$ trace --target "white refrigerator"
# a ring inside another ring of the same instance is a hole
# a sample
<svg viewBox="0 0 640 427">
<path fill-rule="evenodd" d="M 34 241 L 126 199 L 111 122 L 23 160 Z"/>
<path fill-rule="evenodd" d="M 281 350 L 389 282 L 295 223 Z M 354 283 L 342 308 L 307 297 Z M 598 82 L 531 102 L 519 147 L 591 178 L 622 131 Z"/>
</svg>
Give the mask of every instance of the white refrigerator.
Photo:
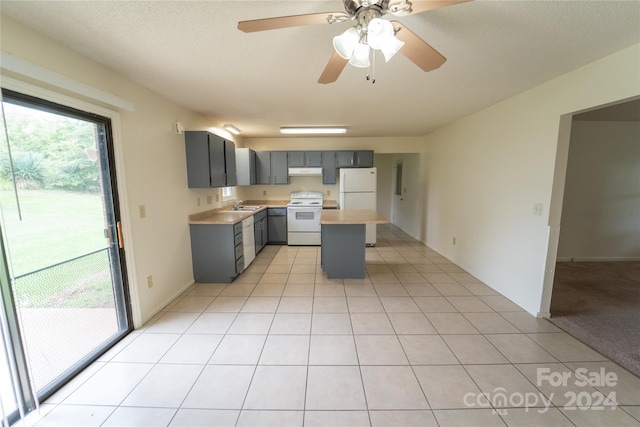
<svg viewBox="0 0 640 427">
<path fill-rule="evenodd" d="M 339 203 L 340 209 L 368 209 L 377 210 L 376 187 L 377 189 L 377 169 L 375 168 L 340 168 L 340 194 Z M 376 245 L 376 224 L 366 224 L 366 245 Z"/>
</svg>

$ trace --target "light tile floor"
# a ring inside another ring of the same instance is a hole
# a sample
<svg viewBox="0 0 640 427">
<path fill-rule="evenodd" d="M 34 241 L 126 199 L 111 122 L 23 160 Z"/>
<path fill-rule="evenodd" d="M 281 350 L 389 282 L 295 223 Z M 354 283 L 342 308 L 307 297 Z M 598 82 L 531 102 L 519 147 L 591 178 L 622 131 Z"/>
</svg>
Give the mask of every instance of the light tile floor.
<svg viewBox="0 0 640 427">
<path fill-rule="evenodd" d="M 380 226 L 378 245 L 366 251 L 368 277 L 363 280 L 328 280 L 321 270 L 318 247 L 267 246 L 234 284 L 196 284 L 169 305 L 140 330 L 136 330 L 47 401 L 32 419 L 37 425 L 172 426 L 512 426 L 526 425 L 569 426 L 640 426 L 640 380 L 546 321 L 532 316 L 454 264 L 392 226 Z M 588 383 L 576 375 L 582 372 L 589 377 Z"/>
</svg>

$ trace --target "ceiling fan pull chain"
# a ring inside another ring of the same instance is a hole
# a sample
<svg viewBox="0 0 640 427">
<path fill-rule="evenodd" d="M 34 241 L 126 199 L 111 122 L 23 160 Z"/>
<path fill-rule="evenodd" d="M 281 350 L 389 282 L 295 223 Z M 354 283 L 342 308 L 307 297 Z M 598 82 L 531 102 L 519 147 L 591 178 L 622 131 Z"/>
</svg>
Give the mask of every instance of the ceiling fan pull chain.
<svg viewBox="0 0 640 427">
<path fill-rule="evenodd" d="M 371 59 L 372 69 L 372 76 L 371 81 L 373 85 L 375 82 L 375 57 L 376 57 L 374 49 L 371 49 L 372 61 Z"/>
</svg>

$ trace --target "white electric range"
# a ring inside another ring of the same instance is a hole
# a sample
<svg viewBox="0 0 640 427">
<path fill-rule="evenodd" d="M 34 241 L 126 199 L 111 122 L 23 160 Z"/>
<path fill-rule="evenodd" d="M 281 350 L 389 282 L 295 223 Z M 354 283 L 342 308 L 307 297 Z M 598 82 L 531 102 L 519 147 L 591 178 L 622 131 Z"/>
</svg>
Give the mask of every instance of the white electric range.
<svg viewBox="0 0 640 427">
<path fill-rule="evenodd" d="M 287 207 L 287 213 L 288 245 L 321 245 L 321 232 L 320 219 L 323 203 L 323 192 L 300 191 L 290 193 L 290 201 Z"/>
</svg>

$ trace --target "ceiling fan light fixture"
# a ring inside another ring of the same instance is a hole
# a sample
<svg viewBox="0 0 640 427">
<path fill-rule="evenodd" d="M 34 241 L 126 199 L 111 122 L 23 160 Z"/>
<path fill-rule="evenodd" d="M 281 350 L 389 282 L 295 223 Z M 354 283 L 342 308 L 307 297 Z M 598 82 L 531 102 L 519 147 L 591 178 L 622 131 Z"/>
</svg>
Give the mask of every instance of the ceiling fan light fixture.
<svg viewBox="0 0 640 427">
<path fill-rule="evenodd" d="M 378 18 L 374 18 L 369 23 L 367 29 L 367 40 L 370 47 L 382 51 L 386 62 L 387 62 L 403 47 L 404 43 L 395 37 L 395 32 L 391 22 Z"/>
<path fill-rule="evenodd" d="M 347 127 L 280 127 L 280 134 L 345 134 L 347 131 Z"/>
<path fill-rule="evenodd" d="M 369 23 L 367 27 L 367 41 L 370 47 L 374 49 L 381 49 L 382 46 L 389 37 L 393 37 L 394 35 L 393 25 L 388 21 L 378 18 L 373 18 Z"/>
<path fill-rule="evenodd" d="M 340 35 L 333 38 L 333 45 L 335 50 L 342 58 L 347 60 L 351 58 L 355 49 L 359 42 L 360 36 L 356 28 L 352 26 Z"/>
<path fill-rule="evenodd" d="M 367 44 L 359 43 L 355 48 L 352 56 L 348 63 L 355 67 L 362 68 L 367 68 L 370 66 L 370 62 L 369 58 L 370 54 L 370 46 Z"/>
<path fill-rule="evenodd" d="M 405 43 L 397 38 L 393 35 L 386 39 L 383 43 L 380 49 L 384 56 L 387 63 L 405 44 Z"/>
</svg>

